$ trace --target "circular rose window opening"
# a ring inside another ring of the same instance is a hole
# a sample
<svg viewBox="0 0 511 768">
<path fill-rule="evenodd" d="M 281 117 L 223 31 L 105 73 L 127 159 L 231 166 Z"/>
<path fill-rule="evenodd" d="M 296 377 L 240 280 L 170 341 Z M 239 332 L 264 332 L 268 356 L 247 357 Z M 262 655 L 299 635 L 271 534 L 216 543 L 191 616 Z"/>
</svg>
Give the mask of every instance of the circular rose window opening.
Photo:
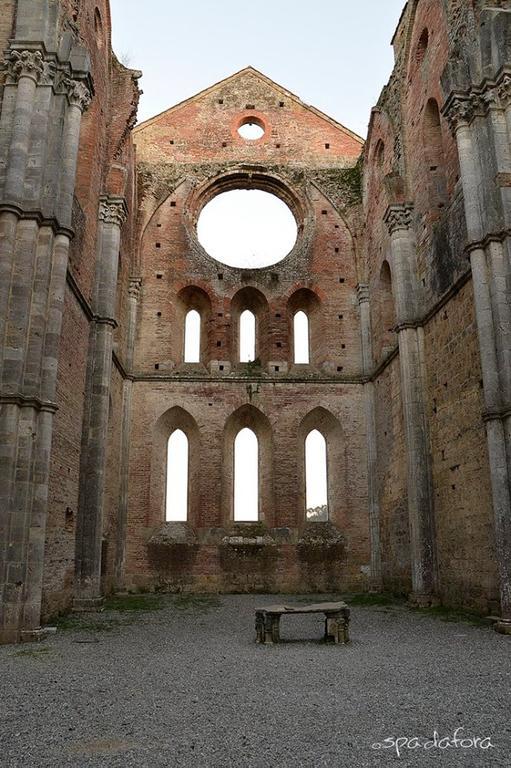
<svg viewBox="0 0 511 768">
<path fill-rule="evenodd" d="M 261 268 L 273 265 L 283 260 L 295 246 L 298 231 L 296 221 L 289 207 L 275 195 L 263 190 L 233 190 L 218 194 L 201 211 L 197 225 L 197 232 L 199 241 L 209 255 L 220 262 L 229 266 L 241 268 Z"/>
<path fill-rule="evenodd" d="M 246 118 L 238 128 L 238 134 L 244 139 L 250 141 L 254 141 L 263 137 L 265 132 L 264 127 L 261 121 L 255 118 Z"/>
</svg>

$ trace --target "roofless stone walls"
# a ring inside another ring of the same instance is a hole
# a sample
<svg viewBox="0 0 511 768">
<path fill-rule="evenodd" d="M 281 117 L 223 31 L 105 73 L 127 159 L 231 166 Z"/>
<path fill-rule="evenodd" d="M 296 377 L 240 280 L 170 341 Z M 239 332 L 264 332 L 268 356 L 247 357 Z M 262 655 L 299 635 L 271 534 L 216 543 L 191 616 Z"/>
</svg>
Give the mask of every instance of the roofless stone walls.
<svg viewBox="0 0 511 768">
<path fill-rule="evenodd" d="M 511 176 L 511 9 L 509 1 L 408 0 L 394 37 L 395 69 L 372 112 L 367 142 L 254 69 L 247 68 L 136 127 L 140 72 L 125 69 L 111 52 L 109 4 L 106 0 L 7 0 L 1 4 L 0 35 L 5 53 L 0 83 L 0 643 L 40 637 L 40 621 L 65 610 L 97 610 L 106 594 L 115 590 L 306 591 L 383 591 L 406 595 L 417 604 L 445 603 L 499 615 L 498 631 L 511 632 L 510 390 L 511 352 L 509 180 Z M 215 235 L 237 234 L 232 249 L 223 237 L 204 235 L 206 221 L 235 195 L 260 209 L 254 226 L 239 207 L 222 222 Z M 318 455 L 317 473 L 311 468 L 313 444 Z"/>
<path fill-rule="evenodd" d="M 362 405 L 360 332 L 356 294 L 358 273 L 356 245 L 345 210 L 354 202 L 332 179 L 346 180 L 348 186 L 363 144 L 359 138 L 250 67 L 136 128 L 141 217 L 140 262 L 142 289 L 135 351 L 130 466 L 136 481 L 130 483 L 128 514 L 128 553 L 126 583 L 130 586 L 234 590 L 366 587 L 369 558 L 366 505 L 365 425 Z M 211 257 L 198 238 L 197 224 L 205 207 L 219 195 L 236 190 L 270 192 L 289 207 L 298 231 L 289 253 L 264 268 Z M 195 553 L 176 569 L 174 544 L 182 537 L 182 525 L 166 524 L 161 510 L 163 457 L 152 449 L 165 413 L 183 409 L 198 427 L 190 446 L 190 468 L 200 465 L 189 494 L 188 538 Z M 305 495 L 305 441 L 309 430 L 323 428 L 328 448 L 329 522 L 307 525 Z M 250 429 L 257 441 L 258 520 L 245 523 L 242 510 L 235 508 L 236 439 L 240 431 Z M 341 535 L 346 545 L 328 565 L 316 556 L 313 563 L 300 555 L 302 538 L 311 525 L 321 551 Z M 182 358 L 187 310 L 200 313 L 200 359 L 193 363 Z M 307 316 L 309 362 L 295 362 L 294 318 L 299 310 Z M 255 326 L 254 354 L 246 360 L 242 353 L 243 317 L 251 312 Z M 167 567 L 151 556 L 152 546 L 164 538 L 169 542 Z M 258 128 L 256 138 L 237 129 L 253 124 Z"/>
</svg>

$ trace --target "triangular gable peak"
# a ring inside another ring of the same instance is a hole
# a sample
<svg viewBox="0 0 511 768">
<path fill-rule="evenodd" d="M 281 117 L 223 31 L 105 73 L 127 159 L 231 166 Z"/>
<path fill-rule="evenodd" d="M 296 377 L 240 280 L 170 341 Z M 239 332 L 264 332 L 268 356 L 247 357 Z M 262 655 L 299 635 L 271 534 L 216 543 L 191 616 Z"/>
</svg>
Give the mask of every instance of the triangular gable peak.
<svg viewBox="0 0 511 768">
<path fill-rule="evenodd" d="M 248 67 L 236 73 L 140 124 L 133 132 L 140 161 L 155 162 L 154 151 L 156 147 L 161 161 L 180 163 L 253 161 L 277 164 L 309 165 L 323 167 L 352 165 L 360 155 L 364 143 L 362 138 L 319 110 L 304 103 L 295 95 L 252 67 Z M 264 136 L 258 141 L 246 141 L 237 133 L 241 124 L 252 120 L 264 128 Z"/>
</svg>

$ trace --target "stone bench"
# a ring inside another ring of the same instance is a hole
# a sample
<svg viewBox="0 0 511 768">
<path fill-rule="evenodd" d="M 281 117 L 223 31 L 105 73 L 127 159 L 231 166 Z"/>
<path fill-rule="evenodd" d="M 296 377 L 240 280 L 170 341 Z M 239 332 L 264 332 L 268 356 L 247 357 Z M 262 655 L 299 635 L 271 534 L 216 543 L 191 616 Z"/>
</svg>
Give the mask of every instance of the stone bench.
<svg viewBox="0 0 511 768">
<path fill-rule="evenodd" d="M 262 644 L 278 643 L 280 639 L 280 618 L 284 615 L 325 614 L 325 641 L 337 644 L 345 644 L 349 642 L 349 632 L 350 608 L 343 602 L 326 602 L 302 606 L 298 605 L 287 606 L 283 605 L 275 605 L 257 609 L 255 621 L 256 635 L 256 642 Z"/>
</svg>

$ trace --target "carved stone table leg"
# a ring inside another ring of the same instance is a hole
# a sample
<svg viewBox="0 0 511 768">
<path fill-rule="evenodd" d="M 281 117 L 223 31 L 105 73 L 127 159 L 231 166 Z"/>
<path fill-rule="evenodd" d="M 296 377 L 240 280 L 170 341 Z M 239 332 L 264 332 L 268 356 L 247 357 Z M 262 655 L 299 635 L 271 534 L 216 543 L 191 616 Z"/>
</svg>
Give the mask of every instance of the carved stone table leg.
<svg viewBox="0 0 511 768">
<path fill-rule="evenodd" d="M 266 614 L 266 643 L 280 643 L 280 614 Z"/>
<path fill-rule="evenodd" d="M 336 644 L 345 644 L 349 642 L 349 616 L 344 613 L 327 613 L 325 621 L 325 641 Z"/>
<path fill-rule="evenodd" d="M 256 643 L 264 644 L 266 639 L 265 636 L 265 615 L 263 611 L 256 611 L 255 621 L 256 639 Z"/>
</svg>

